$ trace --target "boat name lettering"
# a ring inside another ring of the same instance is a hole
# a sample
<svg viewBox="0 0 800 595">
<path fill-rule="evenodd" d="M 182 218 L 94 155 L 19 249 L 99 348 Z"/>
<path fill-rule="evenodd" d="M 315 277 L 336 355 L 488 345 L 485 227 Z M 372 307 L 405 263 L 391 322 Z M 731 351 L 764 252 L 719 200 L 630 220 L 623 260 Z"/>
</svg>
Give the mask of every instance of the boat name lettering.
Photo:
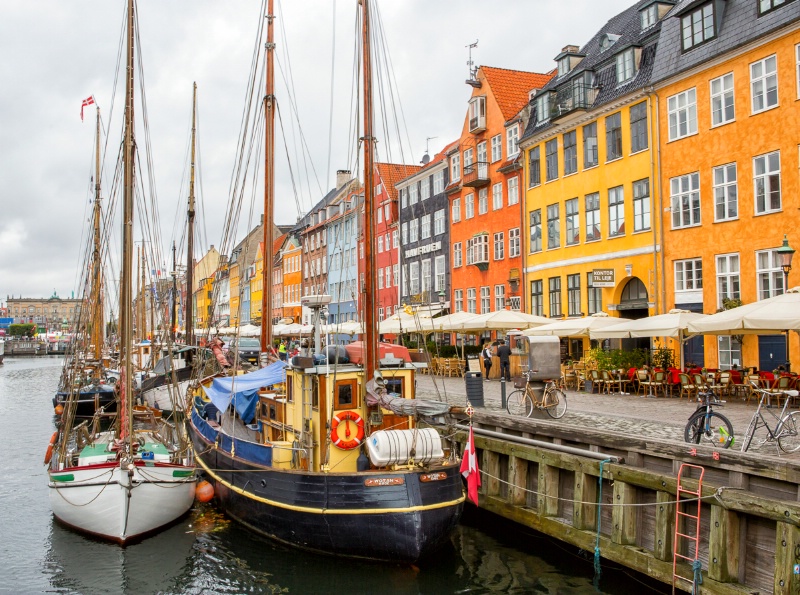
<svg viewBox="0 0 800 595">
<path fill-rule="evenodd" d="M 434 473 L 424 474 L 420 476 L 420 481 L 425 482 L 438 481 L 443 480 L 447 478 L 447 473 L 443 472 L 436 472 Z"/>
<path fill-rule="evenodd" d="M 365 487 L 380 487 L 387 486 L 404 485 L 404 478 L 400 477 L 396 477 L 394 478 L 376 478 L 366 479 L 364 483 Z"/>
<path fill-rule="evenodd" d="M 438 241 L 414 248 L 405 251 L 405 257 L 407 258 L 439 250 L 441 249 L 441 243 L 442 242 Z"/>
</svg>

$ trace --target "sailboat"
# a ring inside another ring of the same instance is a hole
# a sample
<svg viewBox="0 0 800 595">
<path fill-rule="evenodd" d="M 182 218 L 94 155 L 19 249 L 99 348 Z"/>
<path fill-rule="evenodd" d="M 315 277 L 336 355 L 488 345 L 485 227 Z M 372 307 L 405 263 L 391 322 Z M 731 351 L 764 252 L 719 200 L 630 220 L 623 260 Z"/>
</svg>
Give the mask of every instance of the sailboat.
<svg viewBox="0 0 800 595">
<path fill-rule="evenodd" d="M 287 363 L 279 360 L 253 373 L 203 380 L 201 394 L 196 395 L 188 422 L 199 464 L 214 487 L 216 501 L 226 514 L 256 532 L 297 547 L 325 554 L 410 564 L 429 555 L 446 541 L 460 520 L 464 498 L 456 444 L 446 444 L 433 426 L 452 412 L 448 403 L 414 400 L 416 370 L 406 348 L 378 342 L 375 295 L 373 143 L 370 73 L 370 0 L 361 0 L 364 92 L 364 232 L 366 252 L 364 299 L 364 341 L 346 346 L 347 357 L 325 358 L 321 348 L 321 328 L 330 295 L 306 295 L 301 302 L 313 312 L 314 332 L 313 349 Z M 272 0 L 268 4 L 266 124 L 266 155 L 271 156 L 275 97 L 272 85 Z M 264 246 L 271 246 L 272 214 L 272 166 L 266 165 Z M 270 306 L 266 298 L 262 306 L 262 351 L 271 345 Z M 271 258 L 264 257 L 264 295 L 270 294 Z"/>
<path fill-rule="evenodd" d="M 132 293 L 134 162 L 135 153 L 133 128 L 134 90 L 133 82 L 134 28 L 135 19 L 134 0 L 128 0 L 126 18 L 127 62 L 125 118 L 123 155 L 122 256 L 120 296 L 120 348 L 121 376 L 117 385 L 118 412 L 111 420 L 111 429 L 102 430 L 103 414 L 98 412 L 90 419 L 74 425 L 74 411 L 78 393 L 70 393 L 62 419 L 47 448 L 45 458 L 48 474 L 49 498 L 54 515 L 59 521 L 84 533 L 123 544 L 139 539 L 171 523 L 188 511 L 194 499 L 196 478 L 192 451 L 182 426 L 168 423 L 151 409 L 134 407 L 133 378 Z"/>
</svg>

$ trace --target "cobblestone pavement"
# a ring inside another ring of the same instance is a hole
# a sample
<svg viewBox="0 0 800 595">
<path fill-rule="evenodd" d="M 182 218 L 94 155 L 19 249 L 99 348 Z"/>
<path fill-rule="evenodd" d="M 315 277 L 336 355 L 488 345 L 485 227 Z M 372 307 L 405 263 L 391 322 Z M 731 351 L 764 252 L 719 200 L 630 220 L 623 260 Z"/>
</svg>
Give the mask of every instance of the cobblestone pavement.
<svg viewBox="0 0 800 595">
<path fill-rule="evenodd" d="M 568 410 L 562 419 L 553 422 L 580 427 L 586 427 L 629 435 L 663 439 L 685 444 L 683 437 L 685 424 L 697 407 L 697 403 L 673 397 L 648 398 L 633 394 L 596 394 L 567 390 Z M 466 386 L 464 378 L 446 378 L 419 374 L 417 378 L 417 398 L 443 399 L 454 405 L 466 405 Z M 742 438 L 758 404 L 754 398 L 747 404 L 740 397 L 729 397 L 723 406 L 714 408 L 731 421 L 736 439 Z M 506 411 L 501 408 L 501 380 L 481 381 L 484 394 L 484 411 L 507 415 Z M 775 443 L 758 446 L 754 442 L 748 452 L 761 454 L 765 456 L 775 456 L 800 462 L 800 452 L 789 456 L 779 451 Z M 537 411 L 533 414 L 547 420 L 551 419 L 546 413 Z M 507 395 L 515 390 L 512 382 L 506 384 Z M 755 437 L 764 435 L 767 431 L 761 428 Z M 774 425 L 775 421 L 765 412 L 765 417 Z M 738 450 L 738 444 L 734 444 L 734 450 Z"/>
</svg>

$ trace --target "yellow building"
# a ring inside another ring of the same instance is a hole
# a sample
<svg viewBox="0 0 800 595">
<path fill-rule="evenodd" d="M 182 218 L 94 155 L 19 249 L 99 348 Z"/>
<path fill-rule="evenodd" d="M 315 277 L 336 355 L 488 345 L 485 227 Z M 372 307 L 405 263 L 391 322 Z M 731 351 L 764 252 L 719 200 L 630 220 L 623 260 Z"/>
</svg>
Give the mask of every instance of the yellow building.
<svg viewBox="0 0 800 595">
<path fill-rule="evenodd" d="M 556 58 L 558 75 L 532 98 L 536 106 L 521 143 L 525 158 L 525 185 L 524 217 L 529 225 L 524 244 L 524 277 L 530 313 L 556 318 L 585 316 L 602 311 L 632 319 L 663 312 L 663 302 L 659 301 L 661 274 L 659 247 L 659 213 L 651 207 L 652 181 L 655 177 L 653 99 L 647 90 L 662 18 L 672 6 L 672 1 L 646 4 L 640 12 L 635 5 L 609 21 L 584 47 L 566 46 Z M 581 356 L 588 340 L 577 339 L 565 346 L 573 358 Z"/>
<path fill-rule="evenodd" d="M 263 242 L 259 242 L 254 264 L 255 270 L 255 275 L 251 279 L 249 283 L 250 289 L 250 322 L 257 325 L 261 323 L 262 302 L 263 288 Z"/>
<path fill-rule="evenodd" d="M 220 254 L 212 244 L 207 253 L 194 265 L 192 294 L 194 302 L 194 328 L 199 329 L 207 325 L 213 315 L 212 294 L 214 278 L 220 264 Z"/>
<path fill-rule="evenodd" d="M 664 213 L 665 293 L 667 305 L 711 314 L 723 307 L 725 298 L 748 303 L 784 292 L 784 278 L 776 253 L 785 235 L 793 247 L 800 245 L 798 162 L 800 119 L 800 5 L 775 1 L 730 0 L 724 3 L 691 3 L 665 20 L 652 76 L 658 96 L 658 134 L 661 139 L 661 209 Z M 786 362 L 786 340 L 783 335 L 759 336 L 745 336 L 742 345 L 736 338 L 708 336 L 691 347 L 686 359 L 711 368 L 752 367 L 769 371 Z M 800 361 L 800 344 L 795 333 L 791 338 L 790 352 L 796 368 Z M 800 285 L 796 272 L 788 278 L 790 286 Z M 695 26 L 700 15 L 706 19 L 702 31 Z"/>
</svg>

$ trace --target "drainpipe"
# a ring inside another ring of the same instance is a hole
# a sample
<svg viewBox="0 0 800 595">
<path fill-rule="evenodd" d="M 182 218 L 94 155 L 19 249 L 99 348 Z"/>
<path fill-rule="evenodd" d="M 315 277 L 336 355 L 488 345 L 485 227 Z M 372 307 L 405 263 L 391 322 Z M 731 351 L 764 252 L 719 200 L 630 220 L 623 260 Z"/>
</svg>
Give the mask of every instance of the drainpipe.
<svg viewBox="0 0 800 595">
<path fill-rule="evenodd" d="M 658 196 L 658 218 L 659 222 L 658 239 L 655 233 L 653 237 L 654 247 L 654 263 L 656 283 L 656 293 L 658 293 L 659 283 L 659 259 L 660 263 L 661 276 L 665 275 L 664 232 L 664 211 L 662 185 L 661 170 L 660 129 L 660 99 L 652 86 L 647 90 L 648 100 L 652 104 L 652 98 L 655 98 L 655 132 L 656 136 L 655 157 L 651 150 L 651 170 L 654 182 L 654 188 Z M 661 307 L 660 309 L 656 298 L 656 315 L 662 310 L 666 313 L 666 282 L 660 282 Z"/>
</svg>

